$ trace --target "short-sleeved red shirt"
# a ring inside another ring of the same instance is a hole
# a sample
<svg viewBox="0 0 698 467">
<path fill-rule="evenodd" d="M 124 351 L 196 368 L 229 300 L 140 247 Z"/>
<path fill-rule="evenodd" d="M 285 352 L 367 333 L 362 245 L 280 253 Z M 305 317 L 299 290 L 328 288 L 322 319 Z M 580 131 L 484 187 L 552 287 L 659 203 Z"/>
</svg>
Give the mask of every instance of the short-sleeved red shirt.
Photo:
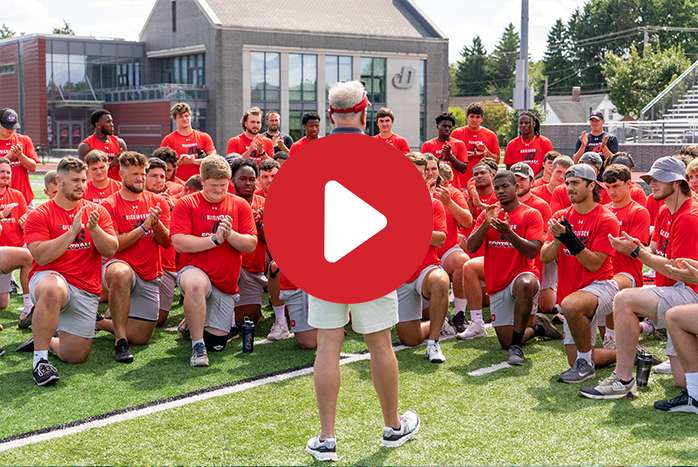
<svg viewBox="0 0 698 467">
<path fill-rule="evenodd" d="M 543 222 L 543 231 L 544 233 L 543 240 L 547 234 L 547 224 L 552 215 L 550 207 L 548 203 L 539 197 L 532 193 L 532 196 L 522 203 L 537 210 L 541 215 Z M 542 274 L 543 268 L 544 266 L 540 258 L 540 252 L 534 259 L 534 263 L 537 270 Z"/>
<path fill-rule="evenodd" d="M 34 195 L 29 178 L 29 173 L 27 169 L 23 167 L 18 159 L 13 157 L 10 161 L 12 168 L 12 180 L 11 184 L 12 188 L 21 192 L 24 196 L 26 203 L 29 204 L 34 199 Z M 38 164 L 39 160 L 32 141 L 28 136 L 16 133 L 13 133 L 9 140 L 4 140 L 0 139 L 0 157 L 7 157 L 11 147 L 18 144 L 22 144 L 22 153 L 29 158 L 35 160 Z"/>
<path fill-rule="evenodd" d="M 226 154 L 235 153 L 242 154 L 250 149 L 253 140 L 248 138 L 245 133 L 242 133 L 232 138 L 228 141 Z M 274 146 L 271 139 L 263 137 L 263 150 L 269 157 L 273 158 L 275 153 Z M 262 155 L 258 153 L 254 150 L 249 157 L 259 164 L 262 159 Z"/>
<path fill-rule="evenodd" d="M 170 191 L 170 194 L 174 196 L 179 195 L 184 189 L 184 185 L 171 181 L 167 181 L 165 182 L 167 189 L 171 190 Z"/>
<path fill-rule="evenodd" d="M 75 238 L 73 242 L 63 254 L 53 261 L 43 265 L 33 262 L 29 278 L 39 271 L 55 271 L 63 275 L 70 284 L 89 293 L 99 295 L 102 290 L 101 278 L 102 262 L 102 256 L 95 247 L 92 239 L 90 230 L 86 228 L 86 223 L 92 210 L 97 210 L 99 214 L 98 226 L 109 235 L 115 235 L 111 217 L 103 206 L 81 199 L 73 210 L 67 211 L 56 204 L 54 200 L 49 200 L 29 213 L 25 226 L 25 238 L 28 245 L 38 241 L 47 241 L 58 237 L 70 229 L 75 216 L 83 206 L 88 206 L 82 216 L 82 229 Z"/>
<path fill-rule="evenodd" d="M 449 210 L 445 206 L 444 208 L 446 217 L 447 233 L 447 238 L 443 247 L 437 249 L 437 253 L 440 259 L 450 248 L 459 244 L 459 240 L 458 236 L 459 230 L 458 223 Z M 467 211 L 468 209 L 465 196 L 464 195 L 465 193 L 451 186 L 448 186 L 453 202 L 462 208 Z M 434 193 L 434 198 L 438 198 L 438 194 Z"/>
<path fill-rule="evenodd" d="M 663 257 L 671 259 L 686 258 L 698 260 L 698 203 L 692 198 L 688 198 L 673 215 L 666 205 L 662 205 L 659 210 L 652 239 L 656 244 L 656 253 Z M 677 282 L 658 273 L 655 279 L 656 285 L 660 287 L 672 286 Z M 687 283 L 688 286 L 698 293 L 698 285 Z"/>
<path fill-rule="evenodd" d="M 211 137 L 206 133 L 195 130 L 194 129 L 190 135 L 184 136 L 176 130 L 165 137 L 161 143 L 161 147 L 169 147 L 175 151 L 180 159 L 185 155 L 190 155 L 196 158 L 199 150 L 200 149 L 207 153 L 216 150 Z M 188 180 L 192 175 L 199 174 L 199 166 L 192 164 L 180 165 L 177 170 L 177 176 L 183 180 Z"/>
<path fill-rule="evenodd" d="M 645 194 L 643 189 L 636 183 L 631 180 L 627 182 L 630 187 L 630 194 L 632 199 L 645 208 L 647 203 L 647 198 Z"/>
<path fill-rule="evenodd" d="M 447 233 L 446 218 L 445 210 L 440 200 L 432 198 L 433 216 L 433 231 L 435 231 Z M 406 282 L 407 283 L 414 281 L 427 266 L 440 264 L 440 258 L 437 252 L 437 247 L 430 245 L 422 262 L 418 268 Z"/>
<path fill-rule="evenodd" d="M 90 148 L 90 150 L 99 150 L 106 153 L 108 157 L 110 166 L 115 157 L 118 157 L 121 151 L 121 148 L 118 142 L 118 137 L 111 135 L 106 135 L 108 140 L 106 143 L 98 139 L 94 133 L 93 134 L 81 142 L 80 144 L 86 143 Z M 109 168 L 108 173 L 108 177 L 113 180 L 121 181 L 119 174 L 120 167 L 117 163 L 114 167 Z"/>
<path fill-rule="evenodd" d="M 309 141 L 305 136 L 294 143 L 290 149 L 289 147 L 289 156 L 293 155 L 294 153 L 302 147 L 310 143 L 312 141 Z"/>
<path fill-rule="evenodd" d="M 531 187 L 532 189 L 535 188 L 548 184 L 548 182 L 546 182 L 542 177 L 537 179 L 536 179 L 532 182 Z"/>
<path fill-rule="evenodd" d="M 534 273 L 540 281 L 541 276 L 540 272 L 536 267 L 533 259 L 528 258 L 517 250 L 504 235 L 489 227 L 483 244 L 484 252 L 485 282 L 489 296 L 506 288 L 518 274 L 528 271 Z M 526 205 L 522 204 L 512 211 L 500 214 L 499 219 L 505 219 L 506 213 L 509 217 L 510 228 L 521 238 L 529 241 L 536 240 L 543 242 L 544 236 L 543 219 L 537 210 Z M 481 227 L 485 218 L 484 211 L 478 218 L 475 227 L 475 231 Z"/>
<path fill-rule="evenodd" d="M 549 206 L 551 205 L 552 193 L 548 189 L 548 184 L 543 184 L 531 189 L 531 193 L 532 193 L 545 201 Z M 555 212 L 551 208 L 551 212 Z"/>
<path fill-rule="evenodd" d="M 478 151 L 476 144 L 480 142 L 484 143 L 488 150 L 494 155 L 499 156 L 500 152 L 499 142 L 495 133 L 487 128 L 483 127 L 474 132 L 466 125 L 452 131 L 451 136 L 453 138 L 462 141 L 466 147 L 468 162 L 468 168 L 465 174 L 461 175 L 461 186 L 466 187 L 468 182 L 472 177 L 472 168 L 481 161 L 484 155 L 483 152 Z"/>
<path fill-rule="evenodd" d="M 571 206 L 572 204 L 567 193 L 565 184 L 561 184 L 554 189 L 552 194 L 550 203 L 551 211 L 554 213 L 562 209 L 565 209 Z"/>
<path fill-rule="evenodd" d="M 648 209 L 650 216 L 650 221 L 652 226 L 656 225 L 656 221 L 659 209 L 664 205 L 664 200 L 656 201 L 652 193 L 650 194 L 647 198 L 646 208 Z"/>
<path fill-rule="evenodd" d="M 117 181 L 113 179 L 109 178 L 107 186 L 104 188 L 98 188 L 94 186 L 93 180 L 87 181 L 83 198 L 96 203 L 101 203 L 105 199 L 114 193 L 119 191 L 122 186 L 121 182 Z"/>
<path fill-rule="evenodd" d="M 258 241 L 254 252 L 250 253 L 242 253 L 242 267 L 248 271 L 255 273 L 263 272 L 265 268 L 265 261 L 267 249 L 267 245 L 261 242 L 258 237 Z M 253 211 L 258 211 L 259 209 L 264 207 L 265 202 L 265 198 L 254 194 L 253 202 L 249 205 Z M 255 235 L 257 235 L 257 229 L 255 225 Z"/>
<path fill-rule="evenodd" d="M 141 192 L 140 200 L 132 201 L 124 199 L 120 191 L 111 195 L 102 201 L 101 205 L 105 207 L 111 216 L 116 231 L 122 235 L 142 226 L 149 215 L 149 209 L 159 207 L 162 212 L 159 220 L 168 228 L 170 221 L 170 213 L 168 204 L 159 196 L 153 193 L 146 191 Z M 113 258 L 122 260 L 131 266 L 135 273 L 144 280 L 151 281 L 162 275 L 162 267 L 158 244 L 155 239 L 152 226 L 146 234 L 130 247 L 115 254 Z"/>
<path fill-rule="evenodd" d="M 380 134 L 375 135 L 374 137 L 391 145 L 399 150 L 404 154 L 408 154 L 410 152 L 410 148 L 408 143 L 406 139 L 400 136 L 393 133 L 389 138 L 385 139 L 380 136 Z"/>
<path fill-rule="evenodd" d="M 649 232 L 650 224 L 649 211 L 637 202 L 632 201 L 624 207 L 616 209 L 611 204 L 606 207 L 615 215 L 619 222 L 621 232 L 627 232 L 631 237 L 636 238 L 646 245 L 649 241 Z M 637 259 L 635 259 L 616 251 L 613 258 L 613 266 L 614 274 L 624 272 L 632 275 L 636 283 L 636 287 L 643 287 L 643 264 Z"/>
<path fill-rule="evenodd" d="M 257 235 L 253 219 L 252 209 L 244 199 L 231 194 L 226 194 L 225 198 L 218 203 L 211 203 L 204 198 L 202 191 L 194 194 L 183 197 L 176 203 L 172 212 L 170 234 L 185 234 L 197 237 L 211 237 L 217 230 L 219 221 L 227 215 L 231 216 L 233 221 L 232 229 L 241 234 Z M 216 287 L 223 292 L 232 295 L 238 292 L 238 281 L 241 265 L 241 252 L 233 248 L 227 240 L 209 250 L 192 253 L 180 252 L 179 267 L 192 265 L 202 270 Z"/>
<path fill-rule="evenodd" d="M 20 226 L 18 221 L 24 214 L 28 213 L 27 204 L 23 194 L 20 191 L 7 187 L 4 193 L 0 197 L 0 212 L 7 206 L 16 202 L 18 206 L 12 209 L 7 217 L 0 220 L 0 225 L 3 229 L 0 233 L 0 246 L 24 247 L 25 239 L 24 231 Z"/>
<path fill-rule="evenodd" d="M 450 137 L 448 141 L 444 142 L 440 142 L 437 138 L 424 142 L 421 148 L 421 153 L 431 153 L 438 159 L 441 155 L 442 149 L 445 144 L 449 144 L 451 147 L 451 152 L 456 159 L 467 164 L 468 160 L 467 150 L 465 145 L 462 141 Z M 463 178 L 465 175 L 453 169 L 453 177 L 452 185 L 456 188 L 462 188 L 467 185 L 462 185 Z M 448 160 L 444 160 L 444 163 L 451 165 Z"/>
<path fill-rule="evenodd" d="M 590 285 L 593 281 L 608 280 L 613 277 L 613 268 L 612 259 L 616 251 L 611 245 L 608 238 L 609 234 L 616 237 L 620 234 L 619 222 L 613 214 L 601 205 L 598 205 L 587 214 L 580 214 L 575 210 L 574 206 L 555 212 L 552 217 L 559 221 L 563 216 L 568 219 L 574 232 L 589 250 L 608 255 L 599 269 L 594 272 L 588 270 L 562 245 L 557 256 L 558 274 L 558 303 L 568 295 Z M 547 240 L 552 241 L 552 236 L 548 231 Z"/>
<path fill-rule="evenodd" d="M 543 168 L 543 161 L 545 154 L 554 149 L 549 139 L 543 136 L 538 136 L 527 143 L 523 141 L 521 136 L 520 136 L 509 142 L 505 151 L 504 163 L 512 165 L 518 162 L 523 162 L 527 164 L 533 169 L 533 173 L 536 174 Z"/>
</svg>

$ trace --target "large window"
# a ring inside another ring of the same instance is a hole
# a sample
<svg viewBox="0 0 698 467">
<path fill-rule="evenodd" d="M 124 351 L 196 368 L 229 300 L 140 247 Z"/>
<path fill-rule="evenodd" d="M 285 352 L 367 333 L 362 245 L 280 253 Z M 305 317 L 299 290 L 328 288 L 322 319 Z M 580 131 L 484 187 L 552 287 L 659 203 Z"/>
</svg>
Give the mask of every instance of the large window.
<svg viewBox="0 0 698 467">
<path fill-rule="evenodd" d="M 317 101 L 317 56 L 306 54 L 289 54 L 289 101 L 313 102 Z"/>
<path fill-rule="evenodd" d="M 326 80 L 325 78 L 326 91 L 328 91 L 331 86 L 338 82 L 345 81 L 350 81 L 352 78 L 352 56 L 335 56 L 327 55 L 325 58 L 325 72 Z"/>
<path fill-rule="evenodd" d="M 250 81 L 251 87 L 251 97 L 252 101 L 271 101 L 278 102 L 280 99 L 280 53 L 251 52 L 250 56 L 251 72 L 251 77 Z"/>
<path fill-rule="evenodd" d="M 361 80 L 365 82 L 369 100 L 373 103 L 386 103 L 386 58 L 361 57 Z"/>
<path fill-rule="evenodd" d="M 160 62 L 160 67 L 161 83 L 205 85 L 205 75 L 204 71 L 205 65 L 205 54 L 200 53 L 162 59 Z"/>
<path fill-rule="evenodd" d="M 426 105 L 426 60 L 420 60 L 420 147 L 426 139 L 425 115 Z"/>
</svg>

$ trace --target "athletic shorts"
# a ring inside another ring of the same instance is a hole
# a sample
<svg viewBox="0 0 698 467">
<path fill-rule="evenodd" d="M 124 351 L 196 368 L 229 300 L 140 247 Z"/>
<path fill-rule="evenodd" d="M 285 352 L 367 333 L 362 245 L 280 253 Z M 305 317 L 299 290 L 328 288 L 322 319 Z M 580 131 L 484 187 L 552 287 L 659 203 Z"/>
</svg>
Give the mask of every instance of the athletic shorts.
<svg viewBox="0 0 698 467">
<path fill-rule="evenodd" d="M 557 290 L 558 274 L 558 269 L 556 260 L 549 263 L 543 265 L 542 277 L 540 283 L 540 290 L 552 289 L 556 294 Z"/>
<path fill-rule="evenodd" d="M 222 331 L 229 332 L 234 314 L 235 304 L 239 298 L 239 294 L 231 295 L 225 293 L 221 291 L 213 285 L 207 275 L 200 269 L 192 265 L 187 265 L 178 272 L 177 279 L 177 284 L 183 297 L 185 293 L 180 283 L 181 276 L 183 272 L 189 269 L 195 269 L 203 274 L 207 278 L 209 285 L 209 291 L 205 298 L 206 308 L 206 316 L 204 326 L 214 328 Z"/>
<path fill-rule="evenodd" d="M 131 268 L 133 279 L 130 296 L 129 318 L 152 322 L 157 321 L 159 314 L 160 285 L 161 281 L 159 277 L 151 281 L 147 281 L 143 279 Z M 110 265 L 119 262 L 129 265 L 125 261 L 118 259 L 110 259 L 104 264 L 102 272 L 102 281 L 105 288 L 109 291 L 109 287 L 106 282 L 106 272 Z"/>
<path fill-rule="evenodd" d="M 169 312 L 171 311 L 174 295 L 174 291 L 176 284 L 177 272 L 164 270 L 162 275 L 159 290 L 160 309 Z"/>
<path fill-rule="evenodd" d="M 586 287 L 579 290 L 589 292 L 597 297 L 597 306 L 594 315 L 590 320 L 591 330 L 591 346 L 595 348 L 598 325 L 598 321 L 601 316 L 607 316 L 613 312 L 613 301 L 615 296 L 618 292 L 618 285 L 616 281 L 612 279 L 608 280 L 595 281 Z M 564 345 L 576 345 L 566 319 L 563 324 L 564 334 Z"/>
<path fill-rule="evenodd" d="M 0 270 L 0 294 L 7 293 L 11 292 L 11 276 L 13 273 L 12 271 L 5 274 Z M 1 258 L 4 248 L 0 247 L 0 258 Z"/>
<path fill-rule="evenodd" d="M 513 286 L 516 279 L 523 275 L 529 275 L 538 282 L 537 277 L 531 272 L 526 271 L 520 273 L 510 282 L 506 288 L 490 296 L 490 307 L 492 323 L 492 327 L 505 326 L 513 326 L 514 322 L 514 310 L 515 298 L 513 294 Z M 533 305 L 530 314 L 534 315 L 537 309 L 538 293 L 537 291 L 533 300 Z"/>
<path fill-rule="evenodd" d="M 660 297 L 657 307 L 657 318 L 658 328 L 666 328 L 666 312 L 671 308 L 677 306 L 698 303 L 698 295 L 689 287 L 684 283 L 680 281 L 669 287 L 650 287 L 651 290 Z M 667 356 L 677 356 L 670 334 L 668 334 L 666 353 Z"/>
<path fill-rule="evenodd" d="M 397 292 L 393 291 L 384 296 L 372 301 L 354 304 L 339 304 L 325 301 L 309 295 L 308 300 L 308 322 L 310 326 L 321 329 L 334 329 L 344 327 L 349 321 L 349 314 L 351 306 L 352 328 L 359 334 L 370 334 L 390 328 L 398 323 L 398 307 Z"/>
<path fill-rule="evenodd" d="M 269 283 L 263 272 L 250 272 L 241 267 L 238 283 L 240 300 L 236 304 L 236 306 L 249 305 L 262 305 L 262 296 L 264 287 Z"/>
<path fill-rule="evenodd" d="M 280 290 L 280 299 L 284 301 L 286 308 L 288 309 L 291 327 L 292 332 L 297 333 L 315 329 L 308 324 L 308 294 L 300 289 L 296 289 L 294 290 Z"/>
<path fill-rule="evenodd" d="M 53 271 L 38 271 L 32 277 L 29 283 L 29 289 L 31 301 L 35 305 L 37 302 L 34 291 L 39 281 L 45 277 L 51 275 L 59 277 L 66 284 L 68 292 L 68 301 L 66 307 L 60 310 L 59 320 L 57 330 L 88 339 L 93 338 L 94 334 L 96 315 L 98 311 L 99 300 L 99 296 L 85 291 L 71 285 L 60 273 Z"/>
<path fill-rule="evenodd" d="M 616 273 L 624 276 L 628 278 L 631 282 L 631 287 L 634 288 L 637 286 L 635 278 L 629 273 L 625 272 L 618 272 L 620 273 Z"/>
<path fill-rule="evenodd" d="M 399 322 L 405 322 L 421 320 L 422 316 L 423 305 L 422 298 L 428 301 L 422 294 L 422 289 L 423 283 L 427 275 L 430 271 L 442 267 L 435 265 L 430 265 L 422 270 L 415 280 L 411 282 L 403 284 L 397 289 L 398 309 Z"/>
<path fill-rule="evenodd" d="M 463 253 L 463 251 L 461 247 L 457 244 L 456 244 L 444 253 L 440 259 L 441 261 L 441 267 L 444 267 L 444 265 L 447 259 L 452 253 L 459 252 Z"/>
</svg>

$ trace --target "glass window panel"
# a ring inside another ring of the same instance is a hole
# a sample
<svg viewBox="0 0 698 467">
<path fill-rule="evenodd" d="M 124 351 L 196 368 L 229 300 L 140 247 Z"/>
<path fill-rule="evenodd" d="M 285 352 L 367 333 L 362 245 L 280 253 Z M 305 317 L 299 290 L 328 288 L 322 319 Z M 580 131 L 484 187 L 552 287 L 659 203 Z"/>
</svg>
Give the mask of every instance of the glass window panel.
<svg viewBox="0 0 698 467">
<path fill-rule="evenodd" d="M 317 68 L 317 55 L 303 55 L 303 101 L 316 101 Z"/>
<path fill-rule="evenodd" d="M 276 53 L 265 53 L 265 64 L 266 70 L 265 74 L 266 90 L 269 91 L 274 91 L 278 92 L 280 89 L 280 54 Z M 267 96 L 266 100 L 274 100 Z"/>
<path fill-rule="evenodd" d="M 173 64 L 174 79 L 173 83 L 179 84 L 181 82 L 180 75 L 180 65 L 179 67 L 180 58 L 175 56 Z"/>
<path fill-rule="evenodd" d="M 325 57 L 325 69 L 326 83 L 325 81 L 326 88 L 328 88 L 335 83 L 339 74 L 339 65 L 338 61 L 339 57 L 335 56 L 329 56 L 329 55 Z"/>
<path fill-rule="evenodd" d="M 346 56 L 339 56 L 339 68 L 338 81 L 347 81 L 352 80 L 352 57 Z"/>
<path fill-rule="evenodd" d="M 55 86 L 62 89 L 66 87 L 69 82 L 69 70 L 67 58 L 67 55 L 58 54 L 54 54 L 53 65 L 53 82 Z M 60 60 L 63 56 L 66 60 Z"/>
<path fill-rule="evenodd" d="M 289 82 L 290 100 L 302 100 L 302 55 L 296 54 L 289 54 Z"/>
<path fill-rule="evenodd" d="M 423 105 L 425 104 L 425 92 L 426 64 L 426 60 L 420 60 L 420 104 Z"/>
<path fill-rule="evenodd" d="M 292 140 L 297 141 L 303 137 L 302 122 L 302 110 L 289 110 L 289 118 L 288 127 L 289 135 L 294 139 Z"/>
<path fill-rule="evenodd" d="M 90 84 L 93 89 L 98 89 L 102 88 L 101 69 L 101 57 L 97 56 L 87 56 L 86 63 L 86 77 L 89 82 L 88 89 Z"/>
<path fill-rule="evenodd" d="M 204 54 L 197 54 L 197 66 L 202 67 L 203 67 L 204 63 Z"/>
<path fill-rule="evenodd" d="M 253 52 L 250 54 L 251 68 L 251 85 L 252 99 L 262 99 L 264 94 L 264 78 L 265 74 L 264 69 L 264 53 Z"/>
<path fill-rule="evenodd" d="M 104 88 L 115 88 L 117 85 L 117 78 L 116 59 L 105 59 L 102 64 L 102 84 Z"/>
<path fill-rule="evenodd" d="M 373 65 L 373 59 L 366 57 L 361 57 L 361 77 L 360 79 L 366 83 L 366 91 L 371 95 L 373 91 L 372 85 Z"/>
<path fill-rule="evenodd" d="M 134 81 L 133 85 L 136 86 L 140 86 L 142 81 L 141 79 L 143 71 L 142 68 L 141 63 L 141 59 L 137 59 L 134 63 L 135 69 Z"/>
</svg>

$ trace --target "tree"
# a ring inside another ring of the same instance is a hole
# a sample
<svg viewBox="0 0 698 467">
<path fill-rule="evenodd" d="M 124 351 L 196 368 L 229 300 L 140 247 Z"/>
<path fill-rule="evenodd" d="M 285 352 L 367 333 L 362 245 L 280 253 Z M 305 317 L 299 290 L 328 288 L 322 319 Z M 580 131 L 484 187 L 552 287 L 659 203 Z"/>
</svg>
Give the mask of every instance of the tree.
<svg viewBox="0 0 698 467">
<path fill-rule="evenodd" d="M 455 80 L 458 96 L 483 95 L 486 91 L 488 76 L 485 71 L 487 59 L 487 53 L 485 48 L 479 35 L 473 39 L 472 47 L 464 46 L 461 55 L 462 59 L 456 65 L 456 69 Z"/>
<path fill-rule="evenodd" d="M 504 136 L 503 140 L 500 136 L 500 145 L 505 146 L 510 141 L 518 136 L 518 128 L 519 110 L 510 110 L 508 113 L 507 125 L 503 127 L 502 133 Z M 529 110 L 540 120 L 541 123 L 545 122 L 545 113 L 541 105 L 535 104 L 533 109 Z"/>
<path fill-rule="evenodd" d="M 454 126 L 454 128 L 465 126 L 467 123 L 466 118 L 466 114 L 465 110 L 461 107 L 457 106 L 448 106 L 448 112 L 452 113 L 456 119 L 456 123 Z"/>
<path fill-rule="evenodd" d="M 516 61 L 519 57 L 520 43 L 519 35 L 514 31 L 514 26 L 511 22 L 505 29 L 499 42 L 490 57 L 489 56 L 485 66 L 485 73 L 488 77 L 490 82 L 486 87 L 486 92 L 491 95 L 496 95 L 507 102 L 511 102 L 513 98 L 513 90 L 515 82 L 515 71 Z"/>
<path fill-rule="evenodd" d="M 16 35 L 15 31 L 12 31 L 4 22 L 0 28 L 0 40 L 10 38 Z"/>
<path fill-rule="evenodd" d="M 492 101 L 487 101 L 483 103 L 484 109 L 484 117 L 482 123 L 483 126 L 491 130 L 497 134 L 500 146 L 502 146 L 502 142 L 507 129 L 508 121 L 508 112 L 506 106 Z M 503 143 L 506 144 L 506 139 Z"/>
<path fill-rule="evenodd" d="M 63 27 L 54 27 L 53 30 L 53 34 L 74 35 L 75 35 L 75 32 L 70 26 L 65 19 L 64 21 L 63 19 L 64 23 Z"/>
<path fill-rule="evenodd" d="M 449 66 L 449 96 L 452 97 L 460 95 L 458 92 L 457 79 L 457 63 L 450 63 Z"/>
<path fill-rule="evenodd" d="M 568 78 L 573 72 L 572 62 L 570 58 L 571 53 L 567 27 L 560 18 L 558 19 L 553 26 L 547 36 L 547 45 L 542 64 L 542 74 L 549 77 L 550 89 L 556 89 L 567 90 L 575 80 Z"/>
<path fill-rule="evenodd" d="M 666 49 L 662 49 L 657 45 L 655 53 L 653 45 L 648 45 L 641 56 L 634 45 L 631 45 L 629 56 L 618 55 L 612 52 L 606 53 L 605 62 L 602 66 L 604 76 L 610 90 L 609 97 L 620 114 L 638 117 L 642 108 L 647 104 L 691 64 L 680 46 L 673 45 Z"/>
</svg>

